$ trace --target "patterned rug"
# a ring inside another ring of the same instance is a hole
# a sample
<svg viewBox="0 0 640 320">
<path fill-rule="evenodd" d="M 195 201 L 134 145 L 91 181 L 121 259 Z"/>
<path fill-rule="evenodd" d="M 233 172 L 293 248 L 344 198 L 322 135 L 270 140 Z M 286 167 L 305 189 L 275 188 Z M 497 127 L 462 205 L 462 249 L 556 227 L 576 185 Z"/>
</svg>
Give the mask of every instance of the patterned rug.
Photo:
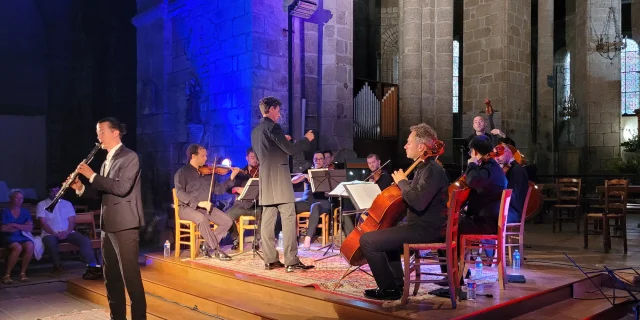
<svg viewBox="0 0 640 320">
<path fill-rule="evenodd" d="M 106 310 L 100 309 L 92 309 L 94 310 L 74 311 L 67 313 L 63 314 L 59 314 L 43 318 L 39 318 L 36 320 L 56 320 L 60 319 L 69 320 L 106 320 L 110 319 L 110 315 Z"/>
<path fill-rule="evenodd" d="M 340 255 L 319 261 L 314 261 L 323 257 L 324 250 L 320 251 L 313 250 L 307 251 L 298 250 L 298 254 L 301 260 L 305 264 L 315 265 L 315 268 L 305 271 L 299 271 L 288 273 L 283 269 L 265 270 L 263 262 L 258 256 L 253 257 L 252 252 L 247 252 L 237 255 L 232 255 L 233 260 L 229 262 L 219 261 L 218 259 L 196 258 L 194 262 L 242 273 L 292 285 L 309 287 L 328 292 L 379 304 L 383 304 L 379 301 L 367 299 L 363 295 L 364 289 L 377 287 L 375 281 L 369 274 L 370 270 L 368 265 L 361 268 L 365 272 L 355 271 L 338 283 L 339 279 L 350 266 Z M 410 301 L 418 301 L 437 298 L 427 293 L 441 287 L 435 284 L 421 284 L 420 289 L 417 296 L 410 296 Z M 497 282 L 497 272 L 493 270 L 485 270 L 481 276 L 471 276 L 479 284 Z M 439 272 L 439 266 L 422 266 L 422 272 Z M 400 300 L 391 302 L 385 302 L 383 306 L 392 306 L 398 304 Z M 422 279 L 439 279 L 442 277 L 422 275 Z M 280 261 L 284 261 L 283 255 L 280 250 Z M 333 253 L 340 253 L 336 249 Z M 183 259 L 187 261 L 192 259 Z"/>
</svg>

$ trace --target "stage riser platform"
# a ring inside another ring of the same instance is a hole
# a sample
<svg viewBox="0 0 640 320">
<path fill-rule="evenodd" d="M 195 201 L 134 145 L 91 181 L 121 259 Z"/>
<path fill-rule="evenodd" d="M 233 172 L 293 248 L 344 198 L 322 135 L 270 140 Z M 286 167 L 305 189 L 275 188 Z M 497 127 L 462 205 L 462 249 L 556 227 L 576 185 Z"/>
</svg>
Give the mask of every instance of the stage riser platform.
<svg viewBox="0 0 640 320">
<path fill-rule="evenodd" d="M 184 264 L 180 264 L 148 256 L 149 262 L 145 268 L 154 273 L 163 275 L 167 277 L 177 277 L 183 280 L 185 285 L 206 287 L 209 291 L 217 291 L 237 298 L 237 304 L 246 304 L 251 301 L 256 304 L 268 304 L 272 312 L 263 313 L 258 315 L 268 319 L 281 319 L 285 318 L 296 319 L 306 318 L 310 316 L 321 317 L 328 319 L 356 319 L 379 320 L 394 318 L 385 313 L 381 313 L 334 301 L 334 295 L 324 293 L 325 299 L 319 299 L 247 281 L 241 278 L 231 277 L 221 274 L 202 266 L 197 268 Z M 292 287 L 292 289 L 313 291 L 317 294 L 316 290 L 310 288 Z M 356 304 L 369 305 L 366 303 L 357 301 Z M 250 277 L 242 275 L 236 275 L 240 277 Z M 353 299 L 348 300 L 353 304 Z M 197 306 L 203 310 L 200 305 Z"/>
</svg>

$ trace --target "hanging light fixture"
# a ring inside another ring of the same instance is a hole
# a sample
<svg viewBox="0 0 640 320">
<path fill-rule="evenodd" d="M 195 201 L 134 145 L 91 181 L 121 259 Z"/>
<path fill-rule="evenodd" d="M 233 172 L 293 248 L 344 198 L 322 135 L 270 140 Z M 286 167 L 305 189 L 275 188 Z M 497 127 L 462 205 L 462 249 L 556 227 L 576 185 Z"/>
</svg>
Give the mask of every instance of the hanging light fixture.
<svg viewBox="0 0 640 320">
<path fill-rule="evenodd" d="M 607 19 L 601 32 L 597 33 L 593 26 L 593 19 L 590 19 L 592 32 L 595 37 L 595 50 L 603 57 L 613 61 L 626 46 L 626 41 L 625 43 L 626 36 L 622 36 L 616 15 L 616 10 L 611 1 L 611 5 L 608 9 Z"/>
</svg>

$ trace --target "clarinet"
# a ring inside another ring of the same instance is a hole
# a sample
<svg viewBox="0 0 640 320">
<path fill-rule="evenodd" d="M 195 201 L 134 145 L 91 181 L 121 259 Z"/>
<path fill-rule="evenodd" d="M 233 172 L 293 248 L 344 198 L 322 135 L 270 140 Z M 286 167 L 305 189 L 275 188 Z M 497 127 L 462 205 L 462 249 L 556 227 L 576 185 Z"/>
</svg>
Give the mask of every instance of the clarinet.
<svg viewBox="0 0 640 320">
<path fill-rule="evenodd" d="M 45 210 L 52 213 L 56 206 L 59 201 L 73 181 L 76 179 L 79 173 L 78 173 L 77 168 L 72 174 L 70 178 L 64 183 L 59 191 L 49 206 L 46 207 Z M 81 163 L 87 164 L 91 162 L 97 152 L 101 147 L 101 143 L 96 143 L 94 147 L 89 154 Z"/>
</svg>

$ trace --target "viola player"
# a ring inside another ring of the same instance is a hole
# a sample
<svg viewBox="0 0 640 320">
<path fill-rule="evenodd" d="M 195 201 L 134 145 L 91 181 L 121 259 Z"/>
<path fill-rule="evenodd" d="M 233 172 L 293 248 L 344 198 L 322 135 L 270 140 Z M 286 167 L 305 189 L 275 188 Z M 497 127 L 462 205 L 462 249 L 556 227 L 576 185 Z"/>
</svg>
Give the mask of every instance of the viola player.
<svg viewBox="0 0 640 320">
<path fill-rule="evenodd" d="M 375 279 L 378 287 L 374 289 L 368 289 L 364 291 L 364 296 L 371 299 L 382 300 L 396 300 L 401 298 L 403 291 L 403 271 L 400 259 L 403 243 L 431 243 L 444 241 L 446 228 L 448 188 L 449 183 L 444 168 L 433 158 L 427 158 L 415 168 L 413 181 L 409 182 L 403 170 L 397 170 L 391 176 L 400 189 L 403 197 L 407 204 L 407 224 L 386 229 L 365 233 L 360 239 L 360 246 Z M 404 147 L 407 157 L 415 161 L 431 148 L 437 140 L 437 134 L 431 127 L 423 123 L 410 128 L 411 132 Z"/>
<path fill-rule="evenodd" d="M 507 181 L 507 189 L 512 189 L 512 194 L 509 207 L 508 219 L 508 223 L 520 223 L 522 215 L 529 185 L 528 182 L 529 178 L 526 169 L 514 160 L 513 154 L 510 148 L 506 144 L 502 143 L 493 148 L 499 156 L 495 159 L 504 170 Z"/>
</svg>

